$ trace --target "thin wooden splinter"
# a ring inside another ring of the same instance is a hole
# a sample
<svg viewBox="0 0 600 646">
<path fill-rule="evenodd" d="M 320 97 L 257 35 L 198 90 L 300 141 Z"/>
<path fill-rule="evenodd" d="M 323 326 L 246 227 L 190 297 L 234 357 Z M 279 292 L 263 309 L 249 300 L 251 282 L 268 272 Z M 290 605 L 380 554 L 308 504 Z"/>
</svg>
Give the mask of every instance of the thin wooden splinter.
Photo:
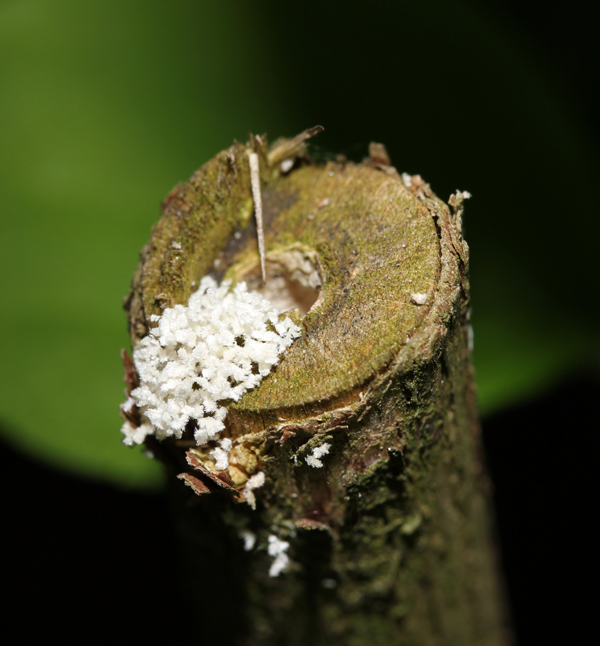
<svg viewBox="0 0 600 646">
<path fill-rule="evenodd" d="M 266 283 L 266 276 L 265 253 L 261 192 L 260 187 L 259 160 L 257 153 L 249 152 L 250 174 L 252 191 L 255 208 L 255 215 L 257 226 L 257 231 L 261 270 L 263 283 Z"/>
<path fill-rule="evenodd" d="M 318 125 L 308 129 L 296 136 L 290 139 L 281 139 L 276 142 L 268 153 L 267 157 L 269 164 L 273 165 L 290 158 L 300 153 L 304 147 L 307 141 L 324 130 L 322 126 Z"/>
</svg>

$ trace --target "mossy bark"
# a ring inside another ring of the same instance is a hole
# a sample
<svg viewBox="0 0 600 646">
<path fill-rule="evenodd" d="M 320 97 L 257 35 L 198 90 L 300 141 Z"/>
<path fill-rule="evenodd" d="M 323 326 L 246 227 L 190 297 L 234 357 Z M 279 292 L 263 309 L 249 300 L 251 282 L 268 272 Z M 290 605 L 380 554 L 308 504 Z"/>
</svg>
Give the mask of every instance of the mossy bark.
<svg viewBox="0 0 600 646">
<path fill-rule="evenodd" d="M 340 159 L 319 166 L 310 162 L 303 149 L 303 139 L 277 141 L 269 151 L 265 139 L 252 138 L 247 146 L 238 144 L 214 158 L 169 196 L 162 216 L 144 250 L 127 303 L 133 344 L 148 332 L 149 316 L 188 299 L 204 274 L 260 283 L 247 151 L 257 152 L 260 159 L 268 270 L 285 282 L 299 281 L 320 292 L 306 316 L 294 313 L 304 332 L 260 386 L 229 406 L 226 434 L 235 442 L 228 472 L 216 472 L 205 452 L 184 460 L 189 438 L 147 443 L 174 476 L 183 473 L 190 490 L 174 477 L 170 480 L 187 549 L 186 560 L 198 609 L 198 639 L 216 634 L 224 643 L 306 645 L 500 645 L 508 642 L 490 520 L 488 485 L 482 460 L 469 343 L 468 249 L 461 235 L 462 196 L 454 196 L 446 206 L 418 176 L 401 178 L 377 146 L 371 148 L 371 158 L 358 165 Z M 273 559 L 266 550 L 269 535 L 289 543 L 289 567 L 277 577 L 268 576 Z M 247 477 L 262 471 L 267 479 L 256 492 L 256 509 L 241 501 Z M 320 469 L 308 465 L 305 457 L 325 442 L 331 447 Z M 241 534 L 257 538 L 254 548 L 244 552 Z"/>
</svg>

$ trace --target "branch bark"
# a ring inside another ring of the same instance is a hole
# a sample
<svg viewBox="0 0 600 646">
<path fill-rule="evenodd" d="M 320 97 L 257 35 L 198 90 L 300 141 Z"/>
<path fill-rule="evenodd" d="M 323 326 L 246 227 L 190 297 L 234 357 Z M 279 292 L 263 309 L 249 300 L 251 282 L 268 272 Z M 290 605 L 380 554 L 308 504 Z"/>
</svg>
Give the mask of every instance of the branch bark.
<svg viewBox="0 0 600 646">
<path fill-rule="evenodd" d="M 453 644 L 502 645 L 509 641 L 490 523 L 489 488 L 482 460 L 469 343 L 468 248 L 461 235 L 462 197 L 459 193 L 445 205 L 418 176 L 400 176 L 391 165 L 382 146 L 372 146 L 370 159 L 357 165 L 341 159 L 317 166 L 306 156 L 303 137 L 275 142 L 270 151 L 264 138 L 252 137 L 247 145 L 237 144 L 218 155 L 172 193 L 145 249 L 126 302 L 133 345 L 149 331 L 149 316 L 188 299 L 203 275 L 249 281 L 253 286 L 297 305 L 294 315 L 304 331 L 261 385 L 228 407 L 227 432 L 234 443 L 228 472 L 217 472 L 202 449 L 184 457 L 190 440 L 147 441 L 149 447 L 167 466 L 199 612 L 199 637 L 215 634 L 226 643 L 306 645 Z M 247 152 L 259 154 L 266 247 L 267 286 L 261 288 Z M 268 576 L 274 558 L 268 554 L 269 536 L 288 543 L 289 566 L 278 577 Z M 265 485 L 256 491 L 256 510 L 241 502 L 248 478 L 263 471 Z M 331 446 L 321 468 L 310 467 L 305 458 L 324 443 Z M 254 549 L 243 551 L 243 535 L 257 537 Z M 182 474 L 191 491 L 173 476 Z"/>
</svg>

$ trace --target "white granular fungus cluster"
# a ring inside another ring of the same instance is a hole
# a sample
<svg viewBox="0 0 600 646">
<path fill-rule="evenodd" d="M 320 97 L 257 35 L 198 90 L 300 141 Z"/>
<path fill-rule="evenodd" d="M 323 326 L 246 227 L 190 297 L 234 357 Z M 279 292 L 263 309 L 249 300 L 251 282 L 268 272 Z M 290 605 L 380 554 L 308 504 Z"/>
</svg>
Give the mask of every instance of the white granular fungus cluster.
<svg viewBox="0 0 600 646">
<path fill-rule="evenodd" d="M 134 349 L 133 359 L 140 378 L 140 386 L 131 392 L 131 397 L 141 410 L 143 425 L 135 429 L 127 421 L 122 429 L 125 436 L 124 443 L 130 445 L 142 443 L 146 435 L 153 434 L 162 439 L 171 436 L 180 438 L 189 420 L 196 421 L 195 438 L 199 446 L 217 437 L 224 427 L 223 421 L 228 411 L 217 403 L 224 400 L 238 400 L 246 391 L 255 387 L 277 362 L 280 354 L 302 331 L 288 318 L 280 319 L 279 312 L 260 294 L 248 291 L 245 283 L 239 283 L 230 292 L 230 280 L 218 285 L 215 280 L 207 276 L 202 279 L 199 289 L 191 296 L 187 307 L 180 305 L 165 309 L 161 317 L 154 316 L 150 319 L 158 324 Z M 225 465 L 226 456 L 219 453 L 214 458 Z M 224 446 L 215 451 L 226 453 L 229 447 Z"/>
</svg>

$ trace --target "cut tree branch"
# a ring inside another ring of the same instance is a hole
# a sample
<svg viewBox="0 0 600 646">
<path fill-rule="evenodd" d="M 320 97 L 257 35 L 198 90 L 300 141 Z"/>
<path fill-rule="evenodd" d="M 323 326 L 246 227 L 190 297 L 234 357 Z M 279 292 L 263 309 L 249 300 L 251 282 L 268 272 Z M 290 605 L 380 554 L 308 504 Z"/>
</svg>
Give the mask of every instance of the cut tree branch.
<svg viewBox="0 0 600 646">
<path fill-rule="evenodd" d="M 187 300 L 205 274 L 244 281 L 288 309 L 304 331 L 261 384 L 228 407 L 226 436 L 234 442 L 227 471 L 218 473 L 201 446 L 186 457 L 191 431 L 181 440 L 147 440 L 147 445 L 168 467 L 198 613 L 198 641 L 215 634 L 226 644 L 347 645 L 503 645 L 509 642 L 491 528 L 488 483 L 483 465 L 469 345 L 468 248 L 461 235 L 462 194 L 453 197 L 449 209 L 419 176 L 398 175 L 382 145 L 371 146 L 371 157 L 360 165 L 341 161 L 316 166 L 306 154 L 304 134 L 292 140 L 279 140 L 269 152 L 265 138 L 252 138 L 217 155 L 171 195 L 144 251 L 126 303 L 133 345 L 149 332 L 150 315 Z M 253 210 L 253 194 L 248 155 L 259 160 L 268 280 L 262 285 Z"/>
</svg>

